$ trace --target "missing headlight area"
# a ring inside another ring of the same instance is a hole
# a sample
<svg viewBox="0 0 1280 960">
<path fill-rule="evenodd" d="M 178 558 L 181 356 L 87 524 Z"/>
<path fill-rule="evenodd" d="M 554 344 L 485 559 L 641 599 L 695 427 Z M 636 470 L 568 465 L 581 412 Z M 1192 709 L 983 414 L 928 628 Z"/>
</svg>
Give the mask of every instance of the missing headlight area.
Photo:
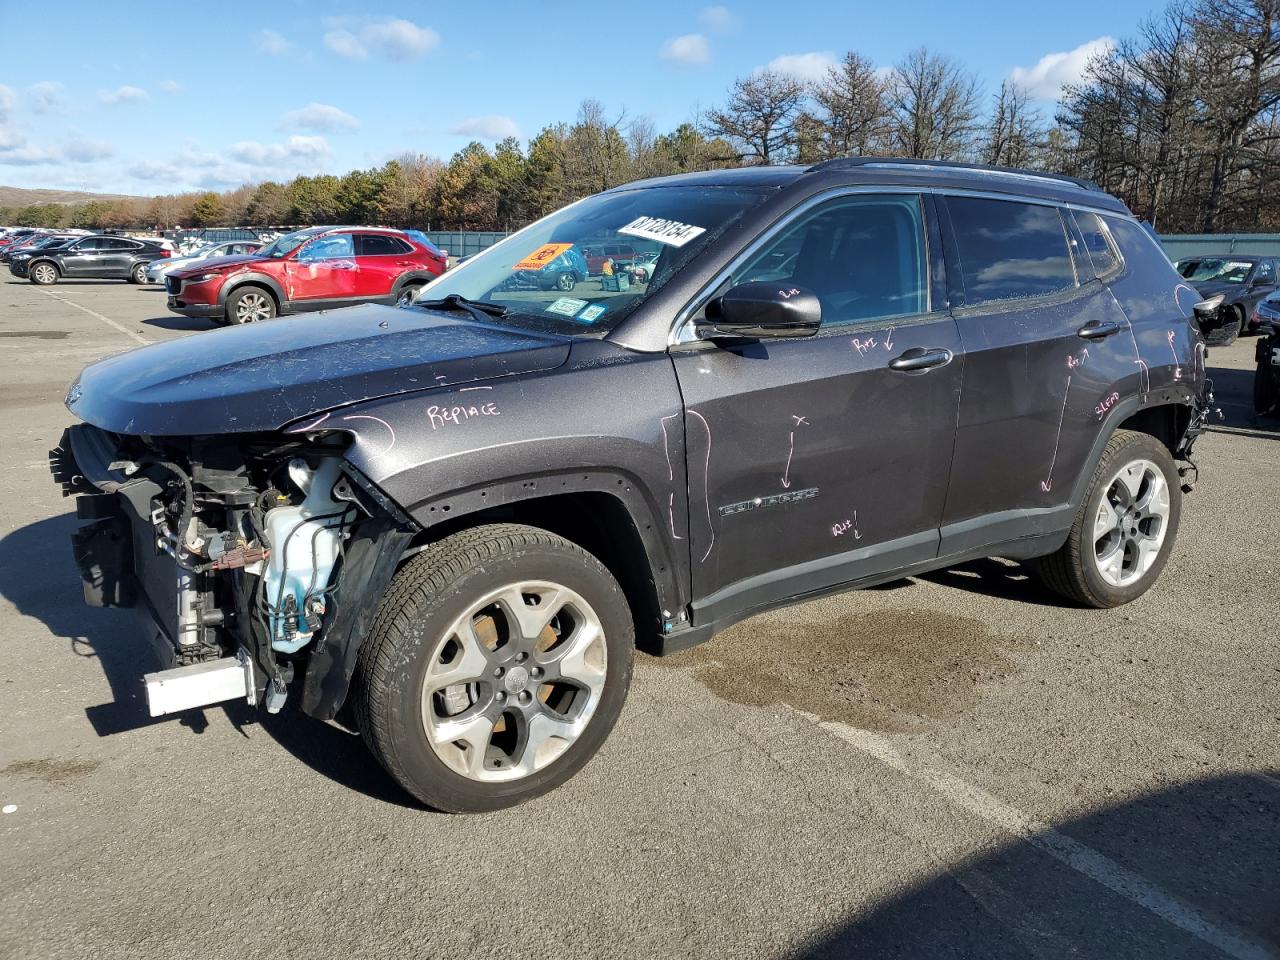
<svg viewBox="0 0 1280 960">
<path fill-rule="evenodd" d="M 282 706 L 297 663 L 314 652 L 335 621 L 340 602 L 368 603 L 368 597 L 344 595 L 348 545 L 358 539 L 367 551 L 404 518 L 390 518 L 344 459 L 346 434 L 314 435 L 306 440 L 272 436 L 152 438 L 118 436 L 84 424 L 68 429 L 50 463 L 66 494 L 77 496 L 77 514 L 87 522 L 72 539 L 90 605 L 137 608 L 166 669 L 146 676 L 152 715 L 200 706 L 241 695 L 274 711 Z M 365 574 L 349 586 L 356 595 L 369 583 Z"/>
</svg>

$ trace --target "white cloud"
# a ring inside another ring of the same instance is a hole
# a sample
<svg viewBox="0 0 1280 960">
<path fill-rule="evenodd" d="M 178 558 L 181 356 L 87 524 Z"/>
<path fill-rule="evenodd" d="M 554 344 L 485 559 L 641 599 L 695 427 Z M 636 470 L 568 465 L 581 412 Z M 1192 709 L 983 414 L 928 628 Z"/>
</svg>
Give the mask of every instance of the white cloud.
<svg viewBox="0 0 1280 960">
<path fill-rule="evenodd" d="M 361 125 L 357 118 L 335 106 L 313 102 L 304 107 L 284 113 L 281 123 L 281 129 L 301 129 L 325 132 L 338 132 L 357 129 Z"/>
<path fill-rule="evenodd" d="M 264 144 L 256 141 L 239 141 L 228 150 L 234 159 L 253 166 L 279 166 L 285 164 L 313 165 L 328 158 L 331 154 L 331 149 L 324 137 L 295 135 L 288 138 L 285 143 Z"/>
<path fill-rule="evenodd" d="M 150 98 L 145 90 L 136 86 L 125 85 L 112 90 L 100 89 L 97 94 L 99 100 L 105 105 L 115 105 L 143 101 Z"/>
<path fill-rule="evenodd" d="M 830 68 L 836 65 L 836 56 L 831 51 L 817 51 L 803 53 L 782 55 L 771 60 L 766 69 L 779 73 L 786 74 L 803 81 L 810 82 L 822 79 Z"/>
<path fill-rule="evenodd" d="M 440 36 L 435 30 L 403 19 L 385 19 L 355 24 L 345 19 L 333 20 L 333 28 L 324 34 L 323 43 L 330 51 L 345 59 L 364 60 L 373 54 L 397 61 L 409 61 L 421 58 L 440 44 Z"/>
<path fill-rule="evenodd" d="M 273 30 L 263 29 L 257 36 L 256 48 L 259 53 L 269 56 L 281 56 L 293 48 L 292 42 Z"/>
<path fill-rule="evenodd" d="M 28 92 L 31 108 L 35 113 L 42 114 L 60 112 L 64 107 L 63 94 L 65 89 L 61 83 L 53 81 L 44 81 L 32 85 L 28 88 Z"/>
<path fill-rule="evenodd" d="M 171 79 L 165 79 L 160 82 L 159 86 L 162 92 L 171 95 L 175 95 L 183 92 L 184 87 L 176 81 Z"/>
<path fill-rule="evenodd" d="M 18 138 L 17 144 L 11 149 L 0 146 L 0 165 L 28 166 L 33 165 L 44 165 L 56 163 L 60 160 L 59 154 L 55 151 L 35 145 L 27 145 L 24 139 Z M 0 143 L 2 143 L 4 134 L 0 130 Z"/>
<path fill-rule="evenodd" d="M 16 95 L 12 88 L 0 83 L 0 123 L 7 121 L 17 101 Z"/>
<path fill-rule="evenodd" d="M 688 64 L 704 64 L 709 62 L 711 58 L 710 46 L 705 36 L 696 33 L 679 36 L 668 40 L 661 49 L 659 54 L 662 59 L 673 62 Z"/>
<path fill-rule="evenodd" d="M 509 117 L 498 115 L 489 115 L 469 118 L 452 127 L 449 132 L 456 135 L 477 137 L 484 139 L 496 141 L 509 137 L 520 137 L 520 132 L 515 122 Z"/>
<path fill-rule="evenodd" d="M 705 27 L 714 31 L 725 32 L 735 29 L 739 24 L 739 18 L 731 12 L 728 7 L 721 5 L 714 5 L 702 9 L 699 15 L 699 21 Z"/>
<path fill-rule="evenodd" d="M 1014 67 L 1010 73 L 1009 79 L 1026 90 L 1034 98 L 1050 100 L 1058 98 L 1064 86 L 1080 79 L 1089 61 L 1095 56 L 1105 54 L 1115 46 L 1114 38 L 1103 36 L 1084 43 L 1072 50 L 1047 54 L 1030 68 Z"/>
<path fill-rule="evenodd" d="M 83 138 L 77 138 L 68 142 L 63 151 L 63 155 L 67 160 L 78 163 L 88 163 L 114 155 L 114 148 L 110 143 Z"/>
</svg>

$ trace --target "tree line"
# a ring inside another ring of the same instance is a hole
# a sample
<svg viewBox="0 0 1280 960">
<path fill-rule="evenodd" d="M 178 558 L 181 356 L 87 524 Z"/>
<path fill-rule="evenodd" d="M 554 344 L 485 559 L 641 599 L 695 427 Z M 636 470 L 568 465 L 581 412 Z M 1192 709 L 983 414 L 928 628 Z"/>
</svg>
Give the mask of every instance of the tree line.
<svg viewBox="0 0 1280 960">
<path fill-rule="evenodd" d="M 853 50 L 813 82 L 777 71 L 759 70 L 735 80 L 723 103 L 661 134 L 647 118 L 610 115 L 597 100 L 584 100 L 574 121 L 549 125 L 524 145 L 510 137 L 490 149 L 474 141 L 447 161 L 411 152 L 372 169 L 244 186 L 230 191 L 0 209 L 0 222 L 56 227 L 131 228 L 249 226 L 349 222 L 435 229 L 504 230 L 516 228 L 578 198 L 640 178 L 754 164 L 811 163 L 842 156 L 875 155 L 978 162 L 1064 173 L 1094 180 L 1163 232 L 1280 231 L 1280 194 L 1271 187 L 1280 171 L 1280 0 L 1174 0 L 1130 37 L 1090 61 L 1080 81 L 1065 88 L 1050 117 L 1036 106 L 1028 91 L 1009 81 L 987 94 L 973 71 L 947 56 L 920 47 L 884 71 Z"/>
</svg>

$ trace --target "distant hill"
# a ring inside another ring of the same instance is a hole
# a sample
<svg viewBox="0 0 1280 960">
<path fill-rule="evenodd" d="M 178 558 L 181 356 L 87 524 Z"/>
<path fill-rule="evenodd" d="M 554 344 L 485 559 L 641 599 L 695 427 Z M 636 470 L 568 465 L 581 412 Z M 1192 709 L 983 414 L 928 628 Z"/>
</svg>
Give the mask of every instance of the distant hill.
<svg viewBox="0 0 1280 960">
<path fill-rule="evenodd" d="M 69 190 L 43 189 L 27 189 L 0 185 L 0 206 L 16 207 L 48 203 L 69 204 L 100 200 L 111 200 L 120 199 L 126 196 L 119 194 L 97 193 Z"/>
</svg>

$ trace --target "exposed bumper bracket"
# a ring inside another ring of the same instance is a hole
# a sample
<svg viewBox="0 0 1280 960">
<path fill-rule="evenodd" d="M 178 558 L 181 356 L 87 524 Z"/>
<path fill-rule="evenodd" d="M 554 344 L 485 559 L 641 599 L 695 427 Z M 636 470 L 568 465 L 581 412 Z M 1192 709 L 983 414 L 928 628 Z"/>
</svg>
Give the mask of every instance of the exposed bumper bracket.
<svg viewBox="0 0 1280 960">
<path fill-rule="evenodd" d="M 241 649 L 238 655 L 146 674 L 144 679 L 151 716 L 160 716 L 244 697 L 250 705 L 256 703 L 257 693 L 252 662 Z"/>
</svg>

